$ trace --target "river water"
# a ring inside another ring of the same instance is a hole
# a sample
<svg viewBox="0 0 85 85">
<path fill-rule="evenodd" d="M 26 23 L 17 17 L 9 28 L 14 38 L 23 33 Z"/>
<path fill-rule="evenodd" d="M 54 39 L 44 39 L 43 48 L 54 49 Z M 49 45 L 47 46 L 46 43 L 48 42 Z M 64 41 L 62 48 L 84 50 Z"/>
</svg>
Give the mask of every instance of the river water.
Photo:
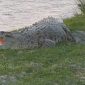
<svg viewBox="0 0 85 85">
<path fill-rule="evenodd" d="M 41 19 L 48 16 L 51 16 L 59 18 L 65 18 L 73 16 L 76 12 L 79 12 L 79 9 L 78 9 L 75 1 L 73 0 L 0 0 L 0 30 L 5 31 L 13 30 L 16 29 L 21 28 L 25 26 L 28 26 Z"/>
</svg>

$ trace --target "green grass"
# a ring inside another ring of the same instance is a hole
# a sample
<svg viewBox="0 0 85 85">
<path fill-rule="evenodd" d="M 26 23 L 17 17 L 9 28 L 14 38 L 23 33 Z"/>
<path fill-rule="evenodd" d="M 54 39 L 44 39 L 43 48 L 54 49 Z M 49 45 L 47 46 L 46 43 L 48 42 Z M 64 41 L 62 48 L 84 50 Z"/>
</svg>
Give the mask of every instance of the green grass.
<svg viewBox="0 0 85 85">
<path fill-rule="evenodd" d="M 18 80 L 16 84 L 17 85 L 85 85 L 85 80 L 81 79 L 85 77 L 85 46 L 81 45 L 70 44 L 70 43 L 68 44 L 61 44 L 54 48 L 47 48 L 31 50 L 9 50 L 11 49 L 5 50 L 0 50 L 0 76 L 4 75 L 17 76 L 18 76 Z M 19 75 L 23 73 L 23 72 L 27 74 L 24 77 L 20 78 L 19 79 Z M 9 85 L 15 85 L 10 83 Z"/>
<path fill-rule="evenodd" d="M 80 31 L 85 31 L 85 15 L 76 15 L 78 16 L 74 16 L 74 17 L 69 19 L 65 19 L 64 22 L 70 29 L 71 31 L 82 30 Z"/>
<path fill-rule="evenodd" d="M 78 5 L 82 13 L 81 15 L 75 14 L 75 16 L 71 18 L 67 19 L 64 20 L 64 23 L 69 27 L 71 31 L 75 31 L 80 30 L 81 31 L 85 31 L 85 0 L 76 0 L 81 3 Z"/>
</svg>

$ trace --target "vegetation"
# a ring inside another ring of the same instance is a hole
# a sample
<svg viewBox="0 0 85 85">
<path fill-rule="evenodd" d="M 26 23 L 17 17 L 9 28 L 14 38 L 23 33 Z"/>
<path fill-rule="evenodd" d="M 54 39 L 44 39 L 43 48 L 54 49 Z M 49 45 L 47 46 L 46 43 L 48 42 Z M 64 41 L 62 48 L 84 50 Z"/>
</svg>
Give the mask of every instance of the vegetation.
<svg viewBox="0 0 85 85">
<path fill-rule="evenodd" d="M 69 27 L 71 31 L 82 30 L 80 31 L 85 31 L 85 15 L 76 15 L 78 16 L 74 16 L 73 18 L 66 19 L 64 20 L 65 24 Z"/>
<path fill-rule="evenodd" d="M 85 0 L 78 0 L 80 3 L 79 8 L 80 6 L 80 8 L 84 15 L 85 13 Z"/>
<path fill-rule="evenodd" d="M 80 9 L 83 13 L 84 14 L 79 15 L 75 15 L 74 17 L 67 19 L 64 20 L 65 24 L 69 27 L 71 31 L 77 31 L 75 30 L 85 31 L 85 0 L 79 0 L 77 1 L 81 3 L 78 5 Z"/>
<path fill-rule="evenodd" d="M 8 84 L 11 85 L 84 85 L 85 83 L 85 46 L 81 45 L 70 44 L 70 43 L 68 44 L 61 44 L 54 48 L 39 49 L 31 50 L 0 50 L 0 75 L 2 75 L 15 76 L 17 80 L 16 84 L 10 83 Z M 24 78 L 23 75 L 22 77 L 23 73 L 25 73 Z"/>
</svg>

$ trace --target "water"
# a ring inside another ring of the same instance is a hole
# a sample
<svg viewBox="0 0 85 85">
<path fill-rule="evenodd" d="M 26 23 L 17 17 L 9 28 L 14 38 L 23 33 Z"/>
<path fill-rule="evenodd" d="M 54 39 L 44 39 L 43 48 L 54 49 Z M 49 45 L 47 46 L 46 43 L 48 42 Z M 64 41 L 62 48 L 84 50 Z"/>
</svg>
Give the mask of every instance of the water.
<svg viewBox="0 0 85 85">
<path fill-rule="evenodd" d="M 61 18 L 65 18 L 73 16 L 75 13 L 79 11 L 77 8 L 77 6 L 74 0 L 0 0 L 0 30 L 1 30 L 5 31 L 12 30 L 24 27 L 24 26 L 28 26 L 33 23 L 45 17 L 50 16 Z"/>
</svg>

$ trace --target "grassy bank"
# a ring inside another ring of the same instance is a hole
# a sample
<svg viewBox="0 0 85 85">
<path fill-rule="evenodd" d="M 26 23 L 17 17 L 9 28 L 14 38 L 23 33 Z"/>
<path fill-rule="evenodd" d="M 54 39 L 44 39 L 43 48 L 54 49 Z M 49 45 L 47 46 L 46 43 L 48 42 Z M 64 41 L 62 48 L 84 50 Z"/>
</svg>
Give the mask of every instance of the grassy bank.
<svg viewBox="0 0 85 85">
<path fill-rule="evenodd" d="M 15 84 L 11 82 L 7 85 L 84 85 L 85 83 L 85 46 L 81 45 L 67 44 L 62 44 L 54 48 L 39 49 L 33 50 L 0 50 L 0 75 L 4 75 L 13 76 L 17 78 L 16 84 Z"/>
<path fill-rule="evenodd" d="M 69 27 L 71 31 L 77 31 L 75 30 L 85 31 L 85 15 L 78 15 L 76 16 L 75 16 L 72 18 L 64 20 L 65 24 Z"/>
<path fill-rule="evenodd" d="M 85 0 L 76 0 L 81 4 L 78 5 L 82 13 L 81 15 L 76 15 L 73 17 L 69 19 L 65 19 L 64 21 L 66 25 L 70 28 L 71 31 L 77 31 L 75 30 L 85 31 Z"/>
</svg>

